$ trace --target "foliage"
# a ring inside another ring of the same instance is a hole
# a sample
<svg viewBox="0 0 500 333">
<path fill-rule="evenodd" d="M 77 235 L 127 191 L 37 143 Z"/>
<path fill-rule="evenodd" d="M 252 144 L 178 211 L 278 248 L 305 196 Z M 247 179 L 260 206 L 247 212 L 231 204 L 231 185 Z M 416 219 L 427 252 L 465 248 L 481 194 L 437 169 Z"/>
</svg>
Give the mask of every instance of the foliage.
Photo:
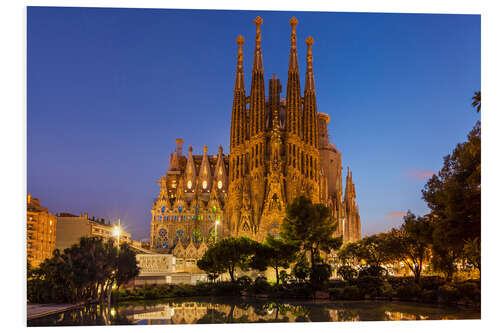
<svg viewBox="0 0 500 333">
<path fill-rule="evenodd" d="M 310 277 L 310 282 L 316 287 L 320 287 L 325 284 L 326 281 L 328 281 L 332 273 L 332 269 L 330 265 L 328 264 L 316 264 L 311 268 Z"/>
<path fill-rule="evenodd" d="M 286 243 L 295 244 L 303 250 L 309 252 L 309 256 L 312 268 L 320 258 L 320 251 L 328 252 L 339 248 L 342 242 L 342 238 L 335 238 L 332 236 L 337 227 L 337 223 L 332 216 L 329 208 L 322 204 L 313 204 L 310 199 L 304 196 L 299 196 L 294 199 L 292 203 L 287 206 L 286 211 L 286 216 L 283 221 L 281 234 Z"/>
<path fill-rule="evenodd" d="M 474 93 L 472 105 L 477 110 L 475 111 L 480 112 L 481 108 L 481 91 L 479 91 Z"/>
<path fill-rule="evenodd" d="M 198 261 L 197 265 L 201 269 L 214 274 L 218 274 L 227 271 L 229 274 L 233 283 L 235 280 L 234 274 L 236 267 L 237 267 L 244 271 L 249 269 L 252 258 L 260 245 L 259 243 L 247 237 L 231 237 L 220 240 L 206 251 L 202 258 Z"/>
<path fill-rule="evenodd" d="M 481 268 L 481 258 L 480 239 L 477 237 L 473 239 L 469 239 L 465 242 L 464 249 L 464 255 L 468 263 L 472 264 L 475 268 L 480 270 Z"/>
<path fill-rule="evenodd" d="M 464 247 L 467 240 L 476 238 L 480 239 L 481 207 L 481 131 L 480 122 L 477 122 L 469 134 L 466 142 L 458 144 L 452 154 L 444 157 L 444 165 L 438 174 L 429 179 L 422 191 L 423 197 L 430 209 L 434 225 L 432 252 L 434 261 L 433 266 L 446 274 L 449 279 L 454 272 L 453 265 L 456 260 L 464 257 Z"/>
<path fill-rule="evenodd" d="M 295 265 L 292 269 L 292 274 L 298 279 L 296 280 L 302 281 L 306 280 L 309 276 L 311 271 L 311 269 L 307 260 L 307 259 L 303 253 L 302 255 L 300 255 L 298 260 Z"/>
<path fill-rule="evenodd" d="M 361 278 L 367 276 L 371 277 L 384 278 L 387 276 L 387 271 L 384 267 L 380 266 L 364 266 L 359 270 L 358 274 L 358 278 Z"/>
<path fill-rule="evenodd" d="M 337 274 L 341 276 L 343 280 L 348 281 L 353 281 L 357 276 L 357 270 L 352 267 L 347 265 L 344 265 L 337 269 Z"/>
<path fill-rule="evenodd" d="M 342 293 L 342 297 L 343 299 L 352 300 L 362 299 L 362 294 L 358 287 L 356 286 L 349 286 L 345 287 Z"/>
<path fill-rule="evenodd" d="M 396 289 L 396 296 L 403 300 L 411 300 L 419 296 L 422 290 L 422 288 L 417 284 L 413 282 L 406 285 L 400 286 L 400 287 Z"/>
<path fill-rule="evenodd" d="M 118 286 L 137 276 L 139 272 L 135 258 L 135 254 L 130 250 L 126 244 L 121 245 L 119 252 L 112 239 L 105 243 L 98 237 L 92 237 L 88 238 L 82 237 L 78 243 L 60 253 L 59 249 L 54 251 L 53 257 L 44 261 L 37 270 L 33 271 L 32 276 L 28 281 L 28 301 L 39 303 L 75 303 L 81 301 L 93 302 L 98 301 L 102 302 L 110 293 L 114 283 Z"/>
<path fill-rule="evenodd" d="M 252 257 L 251 267 L 262 271 L 271 266 L 275 271 L 276 281 L 278 285 L 280 282 L 280 275 L 279 268 L 283 268 L 285 269 L 289 268 L 291 263 L 296 259 L 298 248 L 295 244 L 288 243 L 269 234 L 264 243 L 256 247 L 256 255 Z"/>
<path fill-rule="evenodd" d="M 378 276 L 365 275 L 357 278 L 356 285 L 360 291 L 362 295 L 368 295 L 373 297 L 382 296 L 389 296 L 392 290 L 391 285 L 387 281 L 387 280 L 383 278 Z"/>
<path fill-rule="evenodd" d="M 432 243 L 432 224 L 428 218 L 422 217 L 417 217 L 409 211 L 404 218 L 404 224 L 398 229 L 393 229 L 389 235 L 389 243 L 388 250 L 391 254 L 388 256 L 404 263 L 413 273 L 417 283 L 419 282 L 423 264 L 430 256 L 430 247 Z"/>
</svg>

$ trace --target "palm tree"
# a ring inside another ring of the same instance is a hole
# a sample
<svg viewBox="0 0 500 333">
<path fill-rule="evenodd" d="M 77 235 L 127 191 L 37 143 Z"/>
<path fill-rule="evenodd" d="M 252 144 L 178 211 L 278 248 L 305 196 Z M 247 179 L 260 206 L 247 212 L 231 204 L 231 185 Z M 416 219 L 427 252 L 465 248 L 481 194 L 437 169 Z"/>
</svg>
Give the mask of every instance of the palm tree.
<svg viewBox="0 0 500 333">
<path fill-rule="evenodd" d="M 481 108 L 481 92 L 479 91 L 477 92 L 475 92 L 473 98 L 472 97 L 473 103 L 472 101 L 472 106 L 476 108 L 477 112 L 480 112 Z"/>
</svg>

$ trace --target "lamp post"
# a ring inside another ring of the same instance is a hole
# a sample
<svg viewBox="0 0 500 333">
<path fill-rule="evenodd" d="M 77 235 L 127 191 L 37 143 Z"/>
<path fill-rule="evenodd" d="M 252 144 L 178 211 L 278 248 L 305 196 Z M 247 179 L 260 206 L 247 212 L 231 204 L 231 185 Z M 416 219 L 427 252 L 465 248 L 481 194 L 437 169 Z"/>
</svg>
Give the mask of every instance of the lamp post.
<svg viewBox="0 0 500 333">
<path fill-rule="evenodd" d="M 115 225 L 113 231 L 113 235 L 117 238 L 117 242 L 118 248 L 119 250 L 120 242 L 120 236 L 121 230 L 120 223 L 120 219 L 118 219 L 118 225 Z"/>
</svg>

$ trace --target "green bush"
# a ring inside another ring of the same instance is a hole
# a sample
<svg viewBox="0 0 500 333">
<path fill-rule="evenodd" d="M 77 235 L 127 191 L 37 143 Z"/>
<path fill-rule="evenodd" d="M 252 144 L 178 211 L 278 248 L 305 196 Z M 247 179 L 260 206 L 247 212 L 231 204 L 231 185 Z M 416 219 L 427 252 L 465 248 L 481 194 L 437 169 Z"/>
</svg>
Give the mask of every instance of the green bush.
<svg viewBox="0 0 500 333">
<path fill-rule="evenodd" d="M 272 286 L 270 285 L 265 277 L 258 277 L 254 282 L 252 286 L 251 287 L 252 292 L 255 294 L 268 294 L 272 292 L 273 290 Z"/>
<path fill-rule="evenodd" d="M 242 276 L 238 278 L 236 282 L 240 285 L 241 288 L 245 290 L 250 287 L 252 283 L 252 279 L 250 277 L 246 276 Z"/>
<path fill-rule="evenodd" d="M 438 295 L 437 290 L 430 290 L 432 289 L 424 290 L 426 289 L 422 290 L 421 295 L 419 299 L 425 302 L 431 303 L 435 303 L 437 301 L 438 297 Z"/>
<path fill-rule="evenodd" d="M 329 289 L 334 288 L 338 288 L 342 289 L 349 284 L 345 281 L 338 279 L 333 279 L 328 281 L 328 287 Z"/>
<path fill-rule="evenodd" d="M 343 299 L 351 300 L 355 300 L 363 298 L 361 292 L 358 287 L 354 286 L 348 286 L 343 289 L 342 296 Z"/>
<path fill-rule="evenodd" d="M 449 284 L 446 284 L 439 287 L 437 293 L 438 291 L 438 299 L 440 302 L 447 303 L 454 303 L 458 300 L 460 296 L 458 290 L 453 286 Z"/>
<path fill-rule="evenodd" d="M 413 282 L 411 283 L 406 284 L 408 285 L 402 285 L 398 288 L 396 290 L 396 295 L 401 299 L 406 300 L 410 300 L 412 299 L 420 296 L 422 290 L 420 286 Z"/>
<path fill-rule="evenodd" d="M 330 265 L 326 264 L 317 264 L 312 267 L 310 275 L 310 282 L 316 286 L 320 286 L 324 285 L 325 282 L 328 281 L 330 276 L 331 276 L 332 270 Z"/>
<path fill-rule="evenodd" d="M 340 299 L 342 298 L 343 288 L 330 288 L 329 291 L 329 297 L 333 299 Z"/>
<path fill-rule="evenodd" d="M 391 285 L 384 279 L 380 277 L 376 276 L 365 275 L 357 278 L 356 281 L 356 285 L 360 291 L 363 296 L 368 295 L 374 297 L 386 296 L 390 296 L 392 289 Z"/>
<path fill-rule="evenodd" d="M 480 302 L 481 297 L 481 293 L 480 288 L 478 284 L 473 282 L 464 282 L 456 285 L 456 287 L 458 294 L 460 298 L 470 302 Z"/>
<path fill-rule="evenodd" d="M 351 281 L 355 279 L 357 275 L 357 270 L 350 266 L 345 265 L 338 268 L 337 273 L 337 274 L 341 276 L 344 281 Z"/>
<path fill-rule="evenodd" d="M 366 276 L 382 278 L 387 276 L 387 270 L 384 268 L 380 266 L 376 266 L 370 265 L 371 266 L 364 267 L 360 270 L 358 274 L 358 278 L 364 277 Z"/>
</svg>

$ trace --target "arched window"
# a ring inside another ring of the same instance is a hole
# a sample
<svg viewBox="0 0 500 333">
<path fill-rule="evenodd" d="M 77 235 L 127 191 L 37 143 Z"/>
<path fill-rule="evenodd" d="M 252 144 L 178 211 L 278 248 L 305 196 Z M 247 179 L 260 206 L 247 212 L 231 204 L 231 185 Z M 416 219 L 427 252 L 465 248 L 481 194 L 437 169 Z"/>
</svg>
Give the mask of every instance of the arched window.
<svg viewBox="0 0 500 333">
<path fill-rule="evenodd" d="M 218 186 L 219 190 L 222 189 L 223 184 L 221 180 L 218 181 Z"/>
<path fill-rule="evenodd" d="M 187 183 L 188 190 L 189 189 L 193 188 L 192 187 L 192 182 L 190 179 Z"/>
<path fill-rule="evenodd" d="M 205 179 L 202 183 L 202 185 L 203 189 L 207 189 L 207 186 L 208 184 L 206 180 Z"/>
</svg>

